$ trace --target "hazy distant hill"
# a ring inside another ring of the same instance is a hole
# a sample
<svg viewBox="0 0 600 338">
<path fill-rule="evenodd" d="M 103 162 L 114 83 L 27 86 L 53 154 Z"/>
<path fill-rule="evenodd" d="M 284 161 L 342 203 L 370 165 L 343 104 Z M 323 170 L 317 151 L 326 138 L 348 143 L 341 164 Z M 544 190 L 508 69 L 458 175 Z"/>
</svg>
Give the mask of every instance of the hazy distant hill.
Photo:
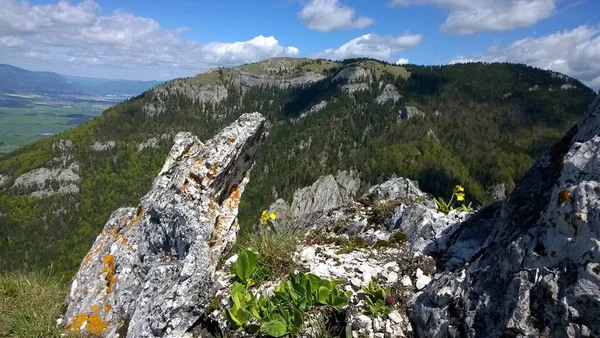
<svg viewBox="0 0 600 338">
<path fill-rule="evenodd" d="M 21 93 L 34 93 L 38 94 L 51 93 L 73 93 L 78 91 L 75 85 L 57 73 L 49 72 L 41 72 L 31 71 L 5 64 L 0 64 L 0 92 Z"/>
<path fill-rule="evenodd" d="M 119 80 L 91 78 L 70 76 L 61 75 L 53 72 L 31 71 L 5 64 L 0 64 L 0 92 L 17 93 L 48 94 L 84 94 L 107 95 L 133 96 L 150 89 L 162 83 L 161 81 L 141 81 Z"/>
</svg>

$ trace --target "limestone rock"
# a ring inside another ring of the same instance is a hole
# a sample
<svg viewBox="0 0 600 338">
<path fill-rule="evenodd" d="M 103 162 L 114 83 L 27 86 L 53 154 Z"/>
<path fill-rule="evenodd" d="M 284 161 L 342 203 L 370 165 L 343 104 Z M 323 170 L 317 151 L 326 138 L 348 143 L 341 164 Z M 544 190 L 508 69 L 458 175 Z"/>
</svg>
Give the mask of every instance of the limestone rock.
<svg viewBox="0 0 600 338">
<path fill-rule="evenodd" d="M 111 140 L 109 140 L 104 142 L 100 141 L 96 141 L 89 147 L 94 151 L 99 152 L 109 150 L 114 148 L 115 146 L 115 141 Z"/>
<path fill-rule="evenodd" d="M 207 104 L 217 104 L 228 98 L 227 88 L 223 85 L 197 85 L 185 80 L 176 80 L 157 87 L 152 90 L 152 100 L 144 104 L 143 109 L 144 112 L 147 116 L 152 117 L 165 113 L 167 109 L 163 102 L 168 101 L 171 95 L 179 95 L 187 98 L 200 105 Z"/>
<path fill-rule="evenodd" d="M 52 150 L 56 156 L 47 163 L 47 167 L 38 168 L 23 174 L 16 178 L 13 184 L 12 188 L 22 188 L 31 191 L 31 196 L 40 198 L 51 196 L 57 194 L 75 194 L 79 192 L 79 185 L 80 181 L 79 170 L 79 164 L 75 161 L 72 153 L 73 149 L 73 143 L 69 140 L 60 139 L 52 144 Z"/>
<path fill-rule="evenodd" d="M 142 151 L 148 149 L 154 149 L 158 147 L 159 140 L 155 137 L 150 138 L 140 143 L 138 143 L 137 147 L 138 151 Z"/>
<path fill-rule="evenodd" d="M 425 194 L 418 188 L 418 182 L 403 178 L 394 178 L 369 188 L 369 194 L 375 194 L 381 199 L 391 200 L 394 199 L 409 200 L 413 201 L 421 198 L 425 198 Z"/>
<path fill-rule="evenodd" d="M 466 334 L 472 337 L 581 337 L 600 336 L 600 241 L 600 169 L 600 96 L 590 106 L 583 120 L 536 162 L 495 214 L 472 217 L 491 228 L 488 238 L 464 264 L 448 264 L 447 254 L 442 252 L 443 269 L 420 295 L 414 299 L 410 308 L 411 318 L 417 337 L 458 337 Z M 446 243 L 450 253 L 455 245 L 465 245 L 464 231 L 471 231 L 479 222 L 475 222 L 463 230 L 462 226 L 455 230 L 451 240 Z M 477 213 L 488 213 L 496 207 L 489 207 Z"/>
<path fill-rule="evenodd" d="M 124 336 L 135 337 L 181 337 L 195 322 L 210 302 L 215 290 L 215 268 L 225 249 L 235 241 L 238 227 L 236 217 L 240 197 L 248 181 L 248 173 L 253 163 L 253 158 L 264 136 L 264 118 L 257 113 L 243 115 L 235 122 L 204 144 L 189 133 L 179 133 L 171 150 L 149 193 L 141 199 L 140 208 L 121 208 L 112 214 L 103 230 L 84 259 L 71 286 L 65 320 L 71 329 L 108 337 Z"/>
<path fill-rule="evenodd" d="M 341 70 L 332 80 L 332 82 L 340 81 L 344 80 L 348 83 L 353 83 L 364 82 L 371 83 L 371 74 L 364 68 L 356 66 L 350 66 Z"/>
<path fill-rule="evenodd" d="M 308 85 L 325 79 L 325 75 L 309 72 L 299 76 L 290 78 L 281 76 L 262 74 L 256 74 L 233 68 L 232 71 L 234 71 L 236 75 L 234 77 L 234 83 L 239 86 L 248 88 L 266 86 L 271 86 L 278 87 L 283 89 L 293 87 L 298 87 Z"/>
<path fill-rule="evenodd" d="M 7 176 L 0 174 L 0 186 L 4 185 L 4 182 L 5 184 L 8 180 L 8 176 Z"/>
<path fill-rule="evenodd" d="M 486 191 L 487 195 L 494 201 L 500 201 L 505 199 L 506 197 L 506 188 L 504 183 L 500 183 L 492 186 Z"/>
<path fill-rule="evenodd" d="M 395 103 L 402 97 L 399 93 L 394 85 L 390 84 L 386 84 L 383 89 L 383 90 L 379 96 L 375 99 L 375 102 L 381 105 L 385 104 L 386 103 L 391 100 L 394 104 Z"/>
<path fill-rule="evenodd" d="M 360 180 L 355 173 L 343 171 L 339 173 L 336 177 L 329 175 L 322 177 L 310 186 L 298 190 L 294 193 L 291 205 L 291 214 L 295 219 L 316 212 L 347 205 L 357 193 L 360 187 Z"/>
<path fill-rule="evenodd" d="M 413 106 L 409 106 L 407 105 L 402 109 L 397 113 L 399 113 L 399 117 L 404 120 L 409 120 L 413 118 L 421 118 L 425 117 L 425 113 L 417 108 Z"/>
</svg>

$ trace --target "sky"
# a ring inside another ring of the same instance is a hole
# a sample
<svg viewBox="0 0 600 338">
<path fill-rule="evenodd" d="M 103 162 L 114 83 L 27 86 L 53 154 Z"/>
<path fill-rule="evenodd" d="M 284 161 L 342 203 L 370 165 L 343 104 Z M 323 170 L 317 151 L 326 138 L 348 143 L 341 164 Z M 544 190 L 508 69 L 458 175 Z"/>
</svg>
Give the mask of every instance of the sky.
<svg viewBox="0 0 600 338">
<path fill-rule="evenodd" d="M 177 0 L 163 1 L 129 0 L 41 1 L 0 0 L 0 63 L 6 63 L 32 70 L 48 70 L 68 75 L 141 80 L 161 80 L 195 75 L 217 66 L 233 66 L 279 56 L 337 59 L 369 57 L 394 63 L 436 65 L 478 61 L 516 62 L 561 72 L 574 77 L 595 89 L 600 89 L 600 0 L 252 0 Z"/>
</svg>

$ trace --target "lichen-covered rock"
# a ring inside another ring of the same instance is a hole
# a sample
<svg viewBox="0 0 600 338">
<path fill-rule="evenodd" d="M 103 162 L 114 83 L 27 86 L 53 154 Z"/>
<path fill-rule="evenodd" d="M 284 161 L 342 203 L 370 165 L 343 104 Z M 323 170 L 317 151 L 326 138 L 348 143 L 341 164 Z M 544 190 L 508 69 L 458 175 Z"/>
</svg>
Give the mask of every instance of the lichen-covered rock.
<svg viewBox="0 0 600 338">
<path fill-rule="evenodd" d="M 66 323 L 71 329 L 107 337 L 180 337 L 193 325 L 210 302 L 214 289 L 214 272 L 222 254 L 235 240 L 238 227 L 236 217 L 240 197 L 248 181 L 248 173 L 253 163 L 253 158 L 264 136 L 264 118 L 257 113 L 243 115 L 235 122 L 204 144 L 189 133 L 179 133 L 162 169 L 155 180 L 149 193 L 141 199 L 139 208 L 123 208 L 114 212 L 84 259 L 74 280 L 67 300 L 68 306 L 65 316 Z"/>
<path fill-rule="evenodd" d="M 358 192 L 360 188 L 360 180 L 355 173 L 343 171 L 339 173 L 336 177 L 332 175 L 323 176 L 310 186 L 298 190 L 294 193 L 291 205 L 291 215 L 296 219 L 311 213 L 347 205 Z"/>
<path fill-rule="evenodd" d="M 584 119 L 547 153 L 541 157 L 503 203 L 499 212 L 496 206 L 486 208 L 473 216 L 474 222 L 457 228 L 446 243 L 446 251 L 441 253 L 442 270 L 415 300 L 410 308 L 411 319 L 418 337 L 592 337 L 600 335 L 600 181 L 600 96 L 590 107 Z M 455 247 L 470 248 L 467 244 L 479 223 L 491 230 L 484 243 L 470 251 L 472 255 L 462 256 L 463 265 Z"/>
<path fill-rule="evenodd" d="M 391 100 L 394 104 L 395 103 L 403 97 L 399 94 L 399 93 L 394 85 L 390 84 L 386 84 L 383 89 L 381 93 L 375 100 L 375 102 L 381 105 L 385 104 L 386 103 Z"/>
</svg>

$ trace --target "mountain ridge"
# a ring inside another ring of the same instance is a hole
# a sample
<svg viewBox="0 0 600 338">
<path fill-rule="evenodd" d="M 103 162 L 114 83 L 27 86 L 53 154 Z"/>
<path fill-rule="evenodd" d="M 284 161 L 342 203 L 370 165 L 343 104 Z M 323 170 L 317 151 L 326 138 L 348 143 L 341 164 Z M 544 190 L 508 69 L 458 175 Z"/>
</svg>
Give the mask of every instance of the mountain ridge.
<svg viewBox="0 0 600 338">
<path fill-rule="evenodd" d="M 576 80 L 522 65 L 508 64 L 471 64 L 444 66 L 399 66 L 363 59 L 334 62 L 324 60 L 276 59 L 235 68 L 221 68 L 190 78 L 171 80 L 107 110 L 99 117 L 59 135 L 22 148 L 0 159 L 0 269 L 11 267 L 44 267 L 52 264 L 57 270 L 72 273 L 112 210 L 124 205 L 133 205 L 145 193 L 163 162 L 174 134 L 188 130 L 204 141 L 246 112 L 259 111 L 267 118 L 270 132 L 252 172 L 252 179 L 240 204 L 240 221 L 243 231 L 251 228 L 261 211 L 280 197 L 290 201 L 295 189 L 312 184 L 318 177 L 354 168 L 366 184 L 373 184 L 396 175 L 418 180 L 424 191 L 447 198 L 454 184 L 463 184 L 467 190 L 467 199 L 475 203 L 486 203 L 490 197 L 486 191 L 500 184 L 503 193 L 508 193 L 541 152 L 559 139 L 577 119 L 594 97 L 594 92 Z M 60 173 L 71 167 L 79 180 L 63 180 L 63 176 L 45 176 L 36 181 L 16 180 L 25 174 Z M 61 194 L 61 186 L 75 185 L 77 190 Z M 40 192 L 51 192 L 43 198 L 33 197 Z M 67 140 L 73 146 L 61 147 Z"/>
</svg>

